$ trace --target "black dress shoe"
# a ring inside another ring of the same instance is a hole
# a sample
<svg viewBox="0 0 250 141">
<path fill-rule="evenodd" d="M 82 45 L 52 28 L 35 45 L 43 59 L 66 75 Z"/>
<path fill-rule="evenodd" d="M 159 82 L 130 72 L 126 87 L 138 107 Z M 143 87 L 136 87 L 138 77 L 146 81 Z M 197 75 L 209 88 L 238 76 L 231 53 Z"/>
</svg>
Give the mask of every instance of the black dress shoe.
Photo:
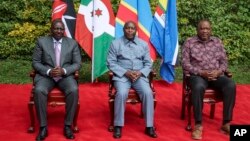
<svg viewBox="0 0 250 141">
<path fill-rule="evenodd" d="M 146 127 L 145 130 L 145 134 L 146 134 L 151 137 L 153 138 L 157 138 L 157 135 L 154 128 L 152 127 Z"/>
<path fill-rule="evenodd" d="M 74 139 L 75 137 L 73 133 L 73 131 L 72 131 L 70 126 L 65 126 L 64 129 L 64 136 L 68 139 Z"/>
<path fill-rule="evenodd" d="M 40 141 L 45 139 L 48 135 L 47 127 L 40 127 L 39 133 L 38 134 L 36 138 L 36 141 Z"/>
<path fill-rule="evenodd" d="M 121 133 L 122 127 L 118 126 L 115 126 L 114 128 L 113 137 L 116 138 L 121 138 Z"/>
</svg>

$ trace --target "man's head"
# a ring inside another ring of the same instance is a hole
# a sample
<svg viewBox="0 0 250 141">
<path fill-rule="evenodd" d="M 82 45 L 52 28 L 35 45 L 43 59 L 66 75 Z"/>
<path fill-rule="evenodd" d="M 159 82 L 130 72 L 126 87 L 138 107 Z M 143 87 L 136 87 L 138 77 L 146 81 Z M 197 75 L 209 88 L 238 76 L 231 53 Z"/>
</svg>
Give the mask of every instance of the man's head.
<svg viewBox="0 0 250 141">
<path fill-rule="evenodd" d="M 124 34 L 125 37 L 129 40 L 133 40 L 136 34 L 137 28 L 135 22 L 131 21 L 127 21 L 124 26 L 123 28 Z"/>
<path fill-rule="evenodd" d="M 205 19 L 206 20 L 200 20 L 197 27 L 197 34 L 199 38 L 203 41 L 205 41 L 209 40 L 211 35 L 211 29 L 212 31 L 211 26 L 211 25 L 210 21 Z"/>
<path fill-rule="evenodd" d="M 52 35 L 56 40 L 60 40 L 64 35 L 64 31 L 65 29 L 63 22 L 62 23 L 61 19 L 56 19 L 52 21 L 51 27 L 51 31 Z"/>
</svg>

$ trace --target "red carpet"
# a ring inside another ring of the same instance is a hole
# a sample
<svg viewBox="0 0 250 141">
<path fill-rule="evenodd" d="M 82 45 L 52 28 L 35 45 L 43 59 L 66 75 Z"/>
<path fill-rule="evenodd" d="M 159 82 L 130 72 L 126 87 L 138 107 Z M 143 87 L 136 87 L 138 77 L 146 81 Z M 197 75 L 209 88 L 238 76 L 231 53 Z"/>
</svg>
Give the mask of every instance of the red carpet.
<svg viewBox="0 0 250 141">
<path fill-rule="evenodd" d="M 181 102 L 181 84 L 176 83 L 169 85 L 162 81 L 156 81 L 155 84 L 157 95 L 156 97 L 158 101 L 155 113 L 155 122 L 158 135 L 158 139 L 152 139 L 144 134 L 144 120 L 139 117 L 140 109 L 139 105 L 127 105 L 125 117 L 125 126 L 123 129 L 123 137 L 119 140 L 130 141 L 145 141 L 149 140 L 170 141 L 192 141 L 190 132 L 185 131 L 187 120 L 180 120 Z M 75 141 L 102 141 L 113 140 L 112 133 L 107 131 L 107 128 L 109 124 L 109 117 L 108 98 L 107 93 L 108 89 L 108 85 L 104 83 L 91 84 L 80 84 L 80 100 L 81 106 L 78 120 L 78 124 L 80 131 L 76 136 Z M 1 112 L 0 120 L 2 124 L 0 126 L 0 141 L 34 141 L 38 131 L 38 125 L 36 121 L 36 132 L 32 134 L 26 132 L 30 122 L 27 104 L 29 98 L 31 86 L 30 84 L 20 85 L 0 84 L 0 114 Z M 209 105 L 204 105 L 204 115 L 203 120 L 204 126 L 203 141 L 212 141 L 216 140 L 221 141 L 229 141 L 229 136 L 222 134 L 219 130 L 221 123 L 222 104 L 217 104 L 216 108 L 215 119 L 209 119 Z M 237 95 L 236 104 L 234 112 L 234 119 L 232 123 L 237 124 L 250 124 L 250 115 L 247 110 L 250 109 L 250 85 L 237 85 Z M 49 135 L 46 139 L 46 141 L 62 141 L 66 140 L 63 135 L 62 132 L 64 113 L 64 106 L 54 108 L 50 107 L 48 109 L 48 124 Z"/>
</svg>

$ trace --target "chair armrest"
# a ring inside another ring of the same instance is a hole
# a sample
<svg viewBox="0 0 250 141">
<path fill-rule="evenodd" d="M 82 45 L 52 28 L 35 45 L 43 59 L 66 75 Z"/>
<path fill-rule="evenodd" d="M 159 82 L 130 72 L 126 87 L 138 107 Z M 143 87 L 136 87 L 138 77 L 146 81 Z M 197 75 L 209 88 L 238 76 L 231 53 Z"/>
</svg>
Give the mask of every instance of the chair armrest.
<svg viewBox="0 0 250 141">
<path fill-rule="evenodd" d="M 30 77 L 34 78 L 36 74 L 36 71 L 34 70 L 32 70 L 29 74 Z"/>
<path fill-rule="evenodd" d="M 112 92 L 113 88 L 114 88 L 114 84 L 112 80 L 113 76 L 113 72 L 109 71 L 108 75 L 109 73 L 109 85 L 108 96 L 110 97 L 114 96 Z"/>
<path fill-rule="evenodd" d="M 79 78 L 79 71 L 75 71 L 74 76 L 74 77 L 77 81 Z"/>
<path fill-rule="evenodd" d="M 227 71 L 224 72 L 224 76 L 225 75 L 230 78 L 232 78 L 232 76 L 233 76 L 231 72 L 227 70 Z"/>
</svg>

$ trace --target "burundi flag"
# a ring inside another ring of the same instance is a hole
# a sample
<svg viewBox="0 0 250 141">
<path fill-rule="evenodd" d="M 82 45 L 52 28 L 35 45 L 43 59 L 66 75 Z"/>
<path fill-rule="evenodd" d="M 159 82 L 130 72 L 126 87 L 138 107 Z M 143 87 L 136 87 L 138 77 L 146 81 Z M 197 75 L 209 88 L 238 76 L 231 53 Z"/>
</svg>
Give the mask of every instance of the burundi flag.
<svg viewBox="0 0 250 141">
<path fill-rule="evenodd" d="M 76 30 L 75 37 L 78 42 L 83 49 L 84 49 L 88 56 L 90 56 L 92 60 L 92 81 L 103 74 L 108 71 L 106 64 L 107 52 L 112 40 L 113 40 L 114 36 L 114 28 L 115 20 L 110 1 L 108 0 L 81 0 L 79 10 L 77 15 Z"/>
<path fill-rule="evenodd" d="M 72 38 L 74 39 L 75 31 L 76 15 L 73 2 L 72 0 L 55 0 L 53 1 L 52 10 L 52 20 L 57 19 L 59 19 L 58 18 L 62 20 L 65 26 L 65 34 L 67 37 Z"/>
<path fill-rule="evenodd" d="M 151 32 L 151 36 L 150 40 L 153 45 L 154 46 L 161 57 L 162 58 L 162 62 L 160 70 L 160 74 L 163 79 L 170 83 L 174 82 L 175 73 L 174 66 L 176 62 L 177 58 L 178 50 L 178 36 L 177 19 L 176 0 L 159 0 L 159 4 L 156 10 L 153 21 L 152 26 Z"/>
<path fill-rule="evenodd" d="M 154 48 L 150 42 L 150 32 L 152 21 L 153 20 L 151 11 L 150 7 L 149 2 L 148 0 L 121 0 L 115 21 L 116 21 L 115 28 L 115 37 L 118 38 L 122 36 L 123 36 L 123 27 L 126 21 L 132 20 L 133 21 L 137 24 L 138 33 L 137 34 L 140 38 L 147 42 L 150 48 L 150 53 L 152 60 L 155 60 L 156 58 L 156 52 Z"/>
</svg>

